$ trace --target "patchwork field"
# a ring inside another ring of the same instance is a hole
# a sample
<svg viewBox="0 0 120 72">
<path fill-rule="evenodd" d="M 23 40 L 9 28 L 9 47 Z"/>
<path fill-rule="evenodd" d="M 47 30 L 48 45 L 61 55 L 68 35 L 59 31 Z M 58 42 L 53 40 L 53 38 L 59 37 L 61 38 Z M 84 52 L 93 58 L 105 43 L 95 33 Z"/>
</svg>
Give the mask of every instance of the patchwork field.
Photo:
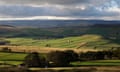
<svg viewBox="0 0 120 72">
<path fill-rule="evenodd" d="M 99 49 L 103 50 L 105 49 L 109 49 L 113 47 L 119 47 L 120 45 L 120 44 L 114 42 L 114 43 L 109 40 L 103 38 L 102 36 L 98 35 L 85 35 L 81 36 L 73 37 L 69 37 L 58 39 L 40 39 L 26 38 L 7 38 L 6 40 L 10 41 L 12 43 L 10 43 L 11 45 L 20 46 L 34 46 L 43 47 L 58 48 L 68 48 L 83 49 L 81 48 L 86 49 Z"/>
<path fill-rule="evenodd" d="M 3 63 L 15 65 L 21 64 L 24 59 L 24 57 L 28 54 L 22 53 L 10 53 L 4 52 L 0 52 L 0 63 Z"/>
</svg>

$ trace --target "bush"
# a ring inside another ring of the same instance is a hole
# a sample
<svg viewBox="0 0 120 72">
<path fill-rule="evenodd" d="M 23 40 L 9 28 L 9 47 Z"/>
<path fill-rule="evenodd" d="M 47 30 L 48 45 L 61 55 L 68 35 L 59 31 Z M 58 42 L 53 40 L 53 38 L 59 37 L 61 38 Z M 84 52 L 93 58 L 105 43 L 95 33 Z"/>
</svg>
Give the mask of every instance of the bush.
<svg viewBox="0 0 120 72">
<path fill-rule="evenodd" d="M 46 44 L 45 47 L 51 47 L 51 45 L 50 44 Z"/>
</svg>

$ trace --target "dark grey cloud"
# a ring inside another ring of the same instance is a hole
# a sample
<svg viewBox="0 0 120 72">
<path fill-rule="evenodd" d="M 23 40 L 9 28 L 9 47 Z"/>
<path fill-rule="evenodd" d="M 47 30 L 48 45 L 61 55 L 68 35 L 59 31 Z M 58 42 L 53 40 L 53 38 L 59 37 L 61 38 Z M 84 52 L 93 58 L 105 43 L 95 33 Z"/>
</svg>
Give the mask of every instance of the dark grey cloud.
<svg viewBox="0 0 120 72">
<path fill-rule="evenodd" d="M 38 7 L 24 6 L 0 6 L 0 14 L 5 15 L 9 15 L 7 16 L 11 15 L 9 16 L 23 17 L 36 16 L 66 16 L 71 15 L 71 13 L 70 15 L 68 10 L 62 10 L 56 7 Z"/>
<path fill-rule="evenodd" d="M 92 18 L 90 17 L 97 18 L 109 18 L 113 17 L 114 18 L 120 16 L 120 0 L 0 0 L 0 18 L 9 17 L 26 17 L 43 16 L 53 16 L 68 17 L 85 18 Z"/>
<path fill-rule="evenodd" d="M 87 3 L 91 1 L 89 0 L 0 0 L 1 3 L 6 4 L 44 4 L 48 3 L 49 4 L 58 4 L 62 5 L 71 4 L 69 5 L 73 4 L 82 3 Z"/>
<path fill-rule="evenodd" d="M 94 7 L 89 7 L 83 10 L 82 9 L 74 8 L 67 8 L 69 7 L 65 8 L 61 8 L 63 9 L 56 7 L 51 6 L 47 7 L 42 6 L 44 7 L 38 7 L 24 6 L 0 6 L 0 14 L 4 15 L 20 17 L 24 17 L 28 16 L 26 17 L 33 16 L 80 16 L 84 17 L 91 16 L 115 16 L 116 15 L 117 17 L 118 13 L 116 12 L 112 12 L 102 11 L 102 12 L 98 10 Z"/>
</svg>

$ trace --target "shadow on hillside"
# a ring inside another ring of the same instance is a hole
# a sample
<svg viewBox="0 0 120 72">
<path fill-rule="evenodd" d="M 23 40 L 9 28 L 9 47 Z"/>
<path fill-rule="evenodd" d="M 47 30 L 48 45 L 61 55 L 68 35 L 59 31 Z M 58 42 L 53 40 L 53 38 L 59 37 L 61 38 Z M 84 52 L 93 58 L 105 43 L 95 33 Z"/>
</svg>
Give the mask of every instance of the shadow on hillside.
<svg viewBox="0 0 120 72">
<path fill-rule="evenodd" d="M 32 39 L 48 39 L 59 38 L 63 38 L 68 37 L 87 35 L 85 34 L 90 35 L 96 35 L 100 36 L 104 39 L 109 41 L 109 43 L 111 43 L 120 44 L 120 31 L 119 33 L 120 29 L 120 25 L 118 24 L 109 24 L 111 25 L 107 24 L 109 25 L 103 24 L 94 24 L 96 25 L 86 26 L 74 26 L 70 27 L 72 26 L 66 27 L 61 27 L 51 28 L 47 28 L 39 29 L 41 28 L 35 29 L 29 29 L 25 30 L 25 32 L 19 36 L 34 38 Z"/>
<path fill-rule="evenodd" d="M 103 37 L 103 39 L 110 41 L 109 43 L 111 43 L 120 44 L 120 31 L 119 33 L 120 29 L 120 25 L 95 25 L 91 27 L 86 33 L 87 34 L 92 34 L 99 35 Z"/>
<path fill-rule="evenodd" d="M 36 40 L 41 39 L 55 39 L 68 37 L 87 35 L 85 34 L 90 35 L 88 34 L 93 35 L 97 35 L 102 36 L 105 40 L 109 40 L 110 42 L 111 43 L 120 44 L 120 24 L 92 24 L 94 25 L 82 26 L 72 26 L 62 27 L 46 28 L 23 28 L 15 30 L 17 29 L 15 28 L 10 29 L 9 27 L 10 31 L 8 31 L 8 26 L 6 30 L 6 28 L 0 29 L 0 37 L 11 37 L 9 38 L 14 37 L 12 38 L 16 37 L 20 37 L 29 38 L 38 39 Z"/>
</svg>

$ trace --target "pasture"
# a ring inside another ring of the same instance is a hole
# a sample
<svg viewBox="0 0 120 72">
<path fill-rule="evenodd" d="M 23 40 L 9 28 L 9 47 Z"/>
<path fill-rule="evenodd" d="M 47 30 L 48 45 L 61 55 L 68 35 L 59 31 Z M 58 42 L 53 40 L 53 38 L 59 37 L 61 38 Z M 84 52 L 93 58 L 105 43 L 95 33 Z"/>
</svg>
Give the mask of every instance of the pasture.
<svg viewBox="0 0 120 72">
<path fill-rule="evenodd" d="M 0 52 L 0 63 L 11 64 L 12 65 L 16 65 L 21 64 L 24 59 L 24 57 L 28 54 L 22 53 L 12 53 L 4 52 Z"/>
<path fill-rule="evenodd" d="M 75 66 L 120 66 L 120 60 L 97 60 L 93 61 L 89 61 L 79 62 L 72 62 L 71 64 Z"/>
<path fill-rule="evenodd" d="M 93 49 L 102 50 L 111 49 L 113 47 L 119 47 L 120 45 L 118 43 L 114 43 L 109 40 L 106 39 L 99 35 L 82 35 L 84 36 L 69 37 L 57 39 L 40 39 L 28 38 L 30 37 L 26 38 L 5 38 L 5 40 L 7 40 L 11 42 L 10 45 L 23 46 L 36 46 L 40 47 L 44 48 L 42 47 L 58 48 L 70 48 L 83 49 L 81 48 L 86 49 Z"/>
</svg>

